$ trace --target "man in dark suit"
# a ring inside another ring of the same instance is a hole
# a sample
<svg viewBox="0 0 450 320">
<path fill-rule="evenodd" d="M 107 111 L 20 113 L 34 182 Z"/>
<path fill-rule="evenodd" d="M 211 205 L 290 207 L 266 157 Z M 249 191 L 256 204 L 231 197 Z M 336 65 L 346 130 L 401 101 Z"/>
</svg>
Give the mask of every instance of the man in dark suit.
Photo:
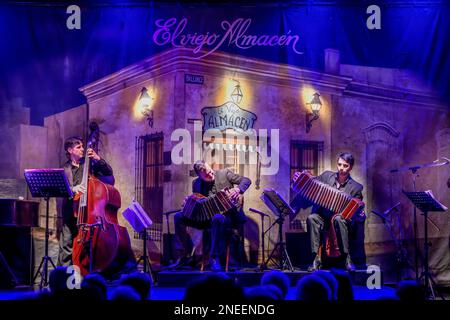
<svg viewBox="0 0 450 320">
<path fill-rule="evenodd" d="M 341 153 L 337 159 L 337 172 L 327 171 L 315 178 L 321 182 L 329 185 L 343 192 L 361 200 L 363 199 L 362 191 L 364 187 L 349 176 L 354 164 L 354 157 L 349 153 Z M 336 232 L 339 248 L 342 255 L 346 256 L 345 268 L 352 272 L 355 268 L 349 252 L 349 232 L 358 233 L 358 239 L 354 240 L 361 242 L 362 237 L 362 245 L 364 245 L 364 234 L 363 236 L 365 216 L 364 211 L 360 211 L 353 217 L 351 222 L 346 220 L 339 214 L 334 220 L 334 227 Z M 308 270 L 313 271 L 320 269 L 322 264 L 321 258 L 318 252 L 321 240 L 320 236 L 326 222 L 329 222 L 334 213 L 314 204 L 312 209 L 312 213 L 307 219 L 308 232 L 310 233 L 311 247 L 312 252 L 315 256 L 313 263 Z M 294 182 L 298 177 L 298 173 L 294 177 Z"/>
<path fill-rule="evenodd" d="M 225 215 L 217 214 L 209 221 L 202 223 L 193 221 L 187 218 L 180 212 L 174 215 L 175 231 L 177 236 L 184 249 L 184 256 L 178 261 L 177 266 L 192 263 L 193 242 L 186 229 L 187 225 L 201 230 L 211 228 L 210 268 L 214 271 L 221 271 L 220 258 L 224 255 L 226 241 L 228 236 L 227 231 L 238 226 L 246 222 L 246 217 L 242 205 L 242 195 L 248 189 L 251 184 L 251 179 L 241 176 L 228 169 L 214 171 L 208 164 L 203 161 L 197 161 L 194 165 L 194 170 L 198 176 L 193 182 L 192 187 L 193 193 L 199 193 L 206 197 L 211 196 L 228 187 L 228 196 L 239 205 L 230 210 Z"/>
<path fill-rule="evenodd" d="M 74 194 L 77 193 L 82 194 L 86 192 L 86 189 L 82 182 L 84 166 L 84 147 L 81 138 L 77 137 L 70 137 L 65 140 L 64 147 L 68 160 L 63 167 L 69 182 L 71 188 Z M 73 199 L 63 199 L 62 208 L 62 228 L 59 239 L 59 249 L 57 266 L 68 266 L 72 264 L 72 248 L 73 240 L 76 236 L 78 232 L 77 224 L 77 220 L 74 215 Z M 92 163 L 91 167 L 93 175 L 99 178 L 110 179 L 104 182 L 113 183 L 113 171 L 106 161 L 99 156 L 94 150 L 89 148 L 86 152 Z"/>
</svg>

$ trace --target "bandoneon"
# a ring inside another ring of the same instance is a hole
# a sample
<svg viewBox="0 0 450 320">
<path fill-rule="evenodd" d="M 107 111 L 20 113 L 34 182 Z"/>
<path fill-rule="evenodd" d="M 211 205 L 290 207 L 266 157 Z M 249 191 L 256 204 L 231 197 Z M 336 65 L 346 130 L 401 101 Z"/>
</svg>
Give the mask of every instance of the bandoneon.
<svg viewBox="0 0 450 320">
<path fill-rule="evenodd" d="M 222 190 L 211 196 L 207 197 L 197 193 L 195 193 L 189 196 L 183 208 L 182 213 L 186 218 L 192 221 L 199 222 L 206 222 L 212 219 L 214 215 L 219 214 L 224 214 L 228 211 L 236 207 L 236 204 L 231 201 L 226 191 Z"/>
<path fill-rule="evenodd" d="M 349 220 L 364 206 L 362 201 L 332 187 L 315 179 L 311 174 L 303 170 L 300 175 L 291 188 L 297 193 L 296 197 L 300 196 L 315 204 L 320 206 L 336 214 L 341 214 L 344 219 Z"/>
</svg>

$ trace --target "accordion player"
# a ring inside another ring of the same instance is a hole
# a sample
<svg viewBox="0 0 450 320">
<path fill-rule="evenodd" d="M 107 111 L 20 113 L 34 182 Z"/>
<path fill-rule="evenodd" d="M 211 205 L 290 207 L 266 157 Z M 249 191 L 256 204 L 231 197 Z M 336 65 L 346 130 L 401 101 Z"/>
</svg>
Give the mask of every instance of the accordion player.
<svg viewBox="0 0 450 320">
<path fill-rule="evenodd" d="M 352 263 L 348 253 L 348 233 L 347 228 L 343 226 L 344 221 L 348 221 L 363 214 L 364 203 L 362 200 L 362 185 L 356 182 L 348 175 L 346 183 L 341 184 L 337 181 L 338 173 L 330 171 L 326 171 L 318 177 L 314 177 L 306 170 L 296 174 L 297 178 L 294 182 L 292 186 L 293 191 L 297 193 L 293 201 L 296 202 L 300 199 L 305 200 L 315 205 L 313 209 L 313 213 L 323 212 L 323 216 L 314 214 L 310 215 L 307 221 L 308 227 L 308 231 L 311 235 L 311 248 L 313 253 L 318 254 L 320 239 L 317 227 L 322 229 L 324 218 L 329 217 L 331 218 L 330 228 L 325 236 L 325 250 L 327 256 L 332 257 L 337 257 L 343 254 L 347 256 L 349 269 L 353 269 Z M 341 241 L 339 245 L 336 232 L 336 225 L 341 233 Z"/>
<path fill-rule="evenodd" d="M 364 207 L 364 203 L 359 199 L 332 187 L 316 179 L 307 171 L 302 171 L 298 176 L 292 187 L 292 188 L 296 193 L 296 197 L 300 197 L 308 200 L 314 204 L 324 208 L 336 214 L 341 214 L 344 219 L 349 220 Z"/>
<path fill-rule="evenodd" d="M 213 195 L 207 197 L 202 195 L 198 193 L 194 193 L 187 198 L 182 210 L 183 216 L 191 221 L 199 223 L 204 223 L 210 220 L 217 214 L 224 214 L 238 205 L 238 200 L 234 200 L 229 197 L 229 192 L 227 188 L 220 191 Z"/>
</svg>

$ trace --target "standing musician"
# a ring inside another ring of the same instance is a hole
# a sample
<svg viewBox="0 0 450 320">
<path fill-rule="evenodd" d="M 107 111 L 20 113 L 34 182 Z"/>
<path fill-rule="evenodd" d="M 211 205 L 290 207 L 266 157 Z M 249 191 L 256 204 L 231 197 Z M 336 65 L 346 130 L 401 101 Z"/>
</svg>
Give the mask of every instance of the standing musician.
<svg viewBox="0 0 450 320">
<path fill-rule="evenodd" d="M 86 191 L 85 187 L 81 184 L 83 176 L 84 160 L 84 149 L 82 139 L 78 137 L 70 137 L 65 140 L 64 147 L 68 160 L 63 167 L 67 176 L 71 188 L 74 194 L 84 194 Z M 74 205 L 72 197 L 71 199 L 64 199 L 62 206 L 62 216 L 63 224 L 59 242 L 59 251 L 57 264 L 60 266 L 67 266 L 72 264 L 72 253 L 73 239 L 78 235 L 77 219 L 74 215 Z M 99 156 L 95 151 L 89 148 L 87 154 L 92 163 L 91 168 L 94 175 L 99 178 L 103 177 L 113 181 L 113 171 L 106 161 Z"/>
<path fill-rule="evenodd" d="M 185 217 L 181 211 L 174 216 L 175 230 L 176 234 L 184 250 L 184 256 L 177 261 L 177 266 L 192 264 L 194 259 L 192 256 L 193 247 L 193 243 L 191 238 L 187 231 L 187 226 L 202 230 L 202 229 L 211 228 L 211 238 L 210 267 L 212 271 L 221 271 L 220 259 L 225 251 L 225 246 L 228 235 L 227 231 L 238 226 L 246 222 L 246 218 L 241 202 L 236 207 L 231 209 L 224 215 L 220 214 L 216 214 L 212 219 L 202 223 L 193 221 Z M 248 178 L 237 174 L 228 169 L 214 171 L 208 164 L 203 161 L 196 161 L 193 167 L 198 177 L 193 182 L 192 189 L 193 193 L 198 193 L 206 197 L 211 196 L 228 187 L 228 197 L 233 201 L 242 199 L 242 194 L 248 189 L 252 181 Z"/>
<path fill-rule="evenodd" d="M 319 181 L 339 190 L 355 198 L 362 200 L 363 196 L 362 194 L 363 186 L 354 180 L 350 175 L 351 170 L 353 169 L 354 161 L 353 155 L 345 152 L 340 154 L 337 159 L 337 172 L 327 171 L 315 178 Z M 360 235 L 364 228 L 365 215 L 363 209 L 354 216 L 350 222 L 345 219 L 339 214 L 333 219 L 333 223 L 336 233 L 340 253 L 346 257 L 345 267 L 349 271 L 356 270 L 349 253 L 349 231 L 356 234 Z M 321 258 L 319 250 L 321 240 L 320 236 L 326 222 L 329 224 L 334 213 L 315 204 L 312 209 L 312 214 L 308 216 L 307 221 L 308 232 L 310 233 L 311 247 L 312 252 L 315 256 L 313 263 L 309 268 L 309 271 L 314 271 L 320 269 L 322 264 Z M 298 179 L 300 173 L 296 173 L 293 178 L 294 182 Z M 362 232 L 362 242 L 365 240 Z M 361 241 L 361 239 L 356 239 L 357 241 Z"/>
</svg>

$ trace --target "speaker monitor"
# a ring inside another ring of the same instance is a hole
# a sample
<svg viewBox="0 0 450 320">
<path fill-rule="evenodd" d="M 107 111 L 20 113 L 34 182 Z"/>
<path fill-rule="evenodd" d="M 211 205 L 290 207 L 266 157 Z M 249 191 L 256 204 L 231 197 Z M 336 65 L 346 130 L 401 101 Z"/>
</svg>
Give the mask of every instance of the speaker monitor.
<svg viewBox="0 0 450 320">
<path fill-rule="evenodd" d="M 286 248 L 289 256 L 294 267 L 305 269 L 311 264 L 314 258 L 311 252 L 310 239 L 308 232 L 294 233 L 290 233 L 288 232 L 285 234 L 286 238 Z"/>
<path fill-rule="evenodd" d="M 9 280 L 8 272 L 11 272 L 17 283 L 23 285 L 31 285 L 33 273 L 34 254 L 31 227 L 0 226 L 0 251 L 2 254 L 2 267 L 1 271 L 2 277 L 5 269 L 6 279 L 7 283 Z M 3 277 L 1 281 L 5 281 Z"/>
<path fill-rule="evenodd" d="M 0 251 L 0 290 L 3 290 L 12 289 L 17 285 L 17 281 L 5 258 L 4 258 L 2 253 Z"/>
</svg>

